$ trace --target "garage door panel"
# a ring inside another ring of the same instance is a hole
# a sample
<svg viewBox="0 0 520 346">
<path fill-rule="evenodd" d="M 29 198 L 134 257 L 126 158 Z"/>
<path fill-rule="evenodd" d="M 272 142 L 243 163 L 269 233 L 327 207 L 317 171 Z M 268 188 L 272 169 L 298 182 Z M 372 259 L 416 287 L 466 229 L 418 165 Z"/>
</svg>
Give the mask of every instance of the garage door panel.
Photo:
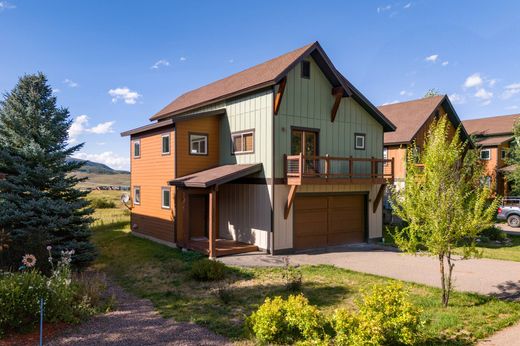
<svg viewBox="0 0 520 346">
<path fill-rule="evenodd" d="M 313 248 L 350 243 L 359 243 L 365 241 L 365 196 L 361 195 L 344 195 L 340 196 L 296 196 L 294 207 L 294 247 L 299 249 L 308 248 Z"/>
</svg>

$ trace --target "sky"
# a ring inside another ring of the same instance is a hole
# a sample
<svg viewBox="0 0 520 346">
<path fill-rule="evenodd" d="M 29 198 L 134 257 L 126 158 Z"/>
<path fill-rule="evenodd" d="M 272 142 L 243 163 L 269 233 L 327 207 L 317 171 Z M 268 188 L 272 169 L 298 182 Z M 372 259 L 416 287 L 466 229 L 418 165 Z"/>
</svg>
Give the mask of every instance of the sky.
<svg viewBox="0 0 520 346">
<path fill-rule="evenodd" d="M 520 113 L 520 1 L 419 1 L 269 1 L 134 1 L 104 0 L 74 1 L 0 0 L 0 91 L 4 94 L 12 89 L 23 74 L 45 72 L 60 106 L 69 108 L 73 122 L 69 134 L 71 144 L 86 143 L 76 157 L 101 162 L 118 169 L 129 169 L 129 138 L 120 136 L 120 132 L 150 123 L 148 118 L 181 94 L 315 41 L 320 43 L 338 69 L 375 105 L 421 98 L 431 88 L 449 96 L 461 119 Z"/>
</svg>

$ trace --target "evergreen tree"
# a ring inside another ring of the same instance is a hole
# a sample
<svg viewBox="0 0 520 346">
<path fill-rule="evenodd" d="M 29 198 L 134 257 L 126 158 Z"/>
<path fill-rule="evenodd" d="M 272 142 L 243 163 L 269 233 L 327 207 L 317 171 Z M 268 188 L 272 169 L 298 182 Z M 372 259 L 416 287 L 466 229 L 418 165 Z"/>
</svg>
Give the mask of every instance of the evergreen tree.
<svg viewBox="0 0 520 346">
<path fill-rule="evenodd" d="M 5 95 L 4 100 L 0 104 L 0 172 L 7 173 L 7 178 L 0 181 L 0 229 L 7 231 L 8 247 L 0 252 L 1 266 L 5 268 L 17 268 L 24 253 L 34 253 L 37 257 L 39 266 L 45 269 L 47 254 L 46 247 L 50 245 L 55 256 L 63 250 L 74 250 L 73 263 L 76 267 L 85 266 L 95 258 L 95 248 L 89 241 L 92 210 L 85 198 L 87 192 L 80 191 L 75 186 L 81 180 L 69 174 L 83 165 L 78 162 L 68 162 L 67 158 L 81 148 L 83 144 L 68 147 L 68 132 L 71 122 L 68 109 L 58 107 L 46 78 L 42 73 L 23 76 L 13 90 Z"/>
<path fill-rule="evenodd" d="M 507 173 L 507 179 L 510 184 L 511 190 L 508 194 L 515 196 L 520 196 L 520 133 L 520 122 L 518 119 L 516 120 L 513 128 L 514 136 L 514 140 L 511 146 L 506 160 L 507 164 L 512 165 L 513 168 L 514 169 Z"/>
</svg>

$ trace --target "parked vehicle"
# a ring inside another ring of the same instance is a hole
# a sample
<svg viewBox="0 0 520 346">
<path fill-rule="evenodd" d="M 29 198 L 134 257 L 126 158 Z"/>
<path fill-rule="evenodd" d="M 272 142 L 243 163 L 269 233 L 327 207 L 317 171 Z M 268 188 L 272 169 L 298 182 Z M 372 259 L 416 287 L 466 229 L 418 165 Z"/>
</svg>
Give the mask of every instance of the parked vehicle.
<svg viewBox="0 0 520 346">
<path fill-rule="evenodd" d="M 498 209 L 497 220 L 506 220 L 509 226 L 514 227 L 520 227 L 520 197 L 508 197 L 503 199 L 502 204 Z"/>
</svg>

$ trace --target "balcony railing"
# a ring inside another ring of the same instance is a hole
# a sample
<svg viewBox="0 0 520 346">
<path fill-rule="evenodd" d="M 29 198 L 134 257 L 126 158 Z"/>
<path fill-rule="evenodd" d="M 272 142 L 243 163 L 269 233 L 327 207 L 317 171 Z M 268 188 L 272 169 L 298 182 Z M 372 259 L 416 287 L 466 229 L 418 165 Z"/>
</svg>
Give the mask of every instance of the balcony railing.
<svg viewBox="0 0 520 346">
<path fill-rule="evenodd" d="M 323 156 L 308 156 L 300 154 L 301 155 L 284 156 L 285 166 L 285 174 L 286 180 L 288 185 L 317 184 L 333 183 L 342 184 L 383 184 L 389 182 L 393 182 L 394 172 L 394 159 L 362 158 Z"/>
</svg>

